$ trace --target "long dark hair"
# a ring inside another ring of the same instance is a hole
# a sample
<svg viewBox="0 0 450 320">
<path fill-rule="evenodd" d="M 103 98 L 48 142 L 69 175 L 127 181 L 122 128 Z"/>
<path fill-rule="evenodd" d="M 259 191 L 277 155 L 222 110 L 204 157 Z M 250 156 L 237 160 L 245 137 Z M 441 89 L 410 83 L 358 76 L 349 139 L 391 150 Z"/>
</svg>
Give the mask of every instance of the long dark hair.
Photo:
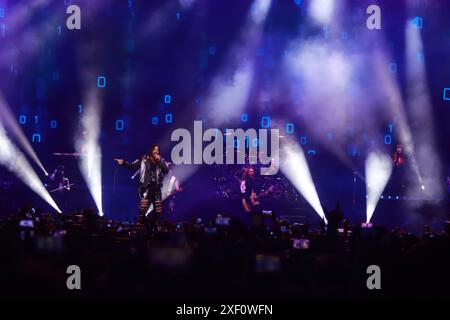
<svg viewBox="0 0 450 320">
<path fill-rule="evenodd" d="M 243 172 L 241 180 L 245 180 L 247 178 L 249 170 L 252 169 L 254 170 L 253 166 L 249 166 L 249 167 L 243 169 Z"/>
<path fill-rule="evenodd" d="M 156 144 L 153 144 L 150 149 L 149 154 L 149 156 L 151 156 L 153 152 L 153 150 L 157 147 L 159 151 L 159 154 L 161 154 L 161 150 L 160 145 Z"/>
</svg>

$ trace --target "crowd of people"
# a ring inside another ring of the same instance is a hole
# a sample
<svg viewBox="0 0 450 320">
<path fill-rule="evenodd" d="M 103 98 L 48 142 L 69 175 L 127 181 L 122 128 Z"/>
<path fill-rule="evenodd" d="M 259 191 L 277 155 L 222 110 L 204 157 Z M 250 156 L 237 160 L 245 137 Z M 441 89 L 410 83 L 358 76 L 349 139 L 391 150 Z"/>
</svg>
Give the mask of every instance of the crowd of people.
<svg viewBox="0 0 450 320">
<path fill-rule="evenodd" d="M 149 218 L 135 222 L 110 220 L 99 216 L 91 209 L 60 215 L 43 213 L 30 207 L 23 207 L 0 223 L 0 250 L 2 257 L 0 267 L 0 298 L 98 298 L 203 299 L 226 298 L 311 299 L 420 298 L 450 297 L 450 277 L 450 222 L 446 223 L 443 230 L 431 230 L 425 225 L 421 236 L 398 230 L 370 224 L 351 225 L 338 208 L 327 213 L 328 223 L 319 222 L 316 229 L 306 224 L 295 223 L 279 218 L 274 211 L 252 216 L 250 225 L 244 224 L 239 217 L 218 215 L 209 222 L 195 217 L 192 221 L 173 223 L 163 221 L 158 223 Z M 81 271 L 81 290 L 69 290 L 66 285 L 68 265 L 78 265 Z M 381 290 L 369 290 L 367 286 L 367 267 L 377 265 L 381 272 Z"/>
</svg>

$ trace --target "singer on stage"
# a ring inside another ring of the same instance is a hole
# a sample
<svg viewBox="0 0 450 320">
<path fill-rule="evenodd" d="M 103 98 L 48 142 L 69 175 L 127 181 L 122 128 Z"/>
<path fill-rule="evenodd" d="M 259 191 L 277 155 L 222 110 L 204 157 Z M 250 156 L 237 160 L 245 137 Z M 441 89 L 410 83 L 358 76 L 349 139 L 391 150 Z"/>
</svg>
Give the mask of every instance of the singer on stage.
<svg viewBox="0 0 450 320">
<path fill-rule="evenodd" d="M 161 191 L 164 175 L 168 173 L 169 171 L 166 161 L 160 156 L 160 149 L 159 145 L 153 145 L 150 150 L 150 153 L 131 163 L 126 162 L 122 159 L 115 159 L 118 165 L 119 165 L 132 170 L 140 170 L 140 179 L 139 194 L 140 198 L 138 222 L 143 222 L 147 211 L 150 206 L 150 200 L 153 205 L 153 210 L 156 214 L 155 220 L 159 220 L 159 216 L 162 211 L 162 195 Z"/>
</svg>

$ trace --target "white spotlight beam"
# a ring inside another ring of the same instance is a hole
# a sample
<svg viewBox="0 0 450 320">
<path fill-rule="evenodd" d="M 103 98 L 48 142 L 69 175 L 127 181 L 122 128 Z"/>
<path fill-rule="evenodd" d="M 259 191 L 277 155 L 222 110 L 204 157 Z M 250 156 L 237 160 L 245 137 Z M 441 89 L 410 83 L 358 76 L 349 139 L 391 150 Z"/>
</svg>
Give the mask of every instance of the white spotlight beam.
<svg viewBox="0 0 450 320">
<path fill-rule="evenodd" d="M 13 133 L 20 144 L 25 151 L 36 164 L 43 171 L 46 176 L 48 176 L 48 173 L 41 162 L 31 145 L 29 141 L 26 137 L 16 120 L 12 114 L 8 105 L 2 94 L 0 92 L 0 117 L 7 129 L 8 129 Z"/>
<path fill-rule="evenodd" d="M 310 3 L 308 10 L 309 16 L 314 19 L 317 23 L 324 24 L 329 24 L 333 18 L 333 13 L 335 6 L 335 0 L 312 0 Z"/>
<path fill-rule="evenodd" d="M 19 149 L 15 147 L 6 134 L 4 127 L 0 123 L 0 163 L 17 176 L 24 183 L 44 200 L 58 212 L 61 213 L 61 211 L 41 182 L 39 178 L 24 155 Z"/>
<path fill-rule="evenodd" d="M 252 5 L 250 15 L 251 21 L 256 24 L 263 24 L 265 20 L 270 9 L 271 4 L 272 0 L 255 0 L 253 4 Z"/>
<path fill-rule="evenodd" d="M 366 204 L 366 222 L 369 223 L 371 219 L 377 204 L 387 184 L 392 173 L 392 161 L 390 157 L 384 154 L 372 152 L 368 156 L 365 166 L 366 182 L 367 199 Z"/>
<path fill-rule="evenodd" d="M 103 216 L 102 195 L 101 162 L 101 150 L 98 139 L 99 139 L 101 124 L 101 105 L 99 95 L 93 88 L 89 92 L 85 103 L 86 107 L 81 118 L 80 129 L 80 133 L 76 136 L 75 145 L 77 152 L 80 153 L 86 154 L 85 158 L 81 156 L 79 165 L 82 174 L 96 205 L 100 216 Z"/>
<path fill-rule="evenodd" d="M 441 197 L 444 189 L 438 187 L 441 174 L 441 164 L 436 151 L 433 115 L 430 96 L 427 81 L 425 59 L 423 49 L 422 37 L 419 29 L 410 22 L 412 21 L 407 21 L 406 28 L 406 50 L 407 72 L 407 100 L 410 111 L 410 115 L 411 125 L 416 143 L 416 155 L 417 161 L 420 165 L 420 170 L 423 181 L 418 181 L 423 191 L 427 185 L 426 190 L 428 194 L 437 197 Z"/>
<path fill-rule="evenodd" d="M 388 60 L 384 54 L 380 52 L 376 52 L 375 59 L 376 68 L 380 82 L 384 84 L 382 87 L 387 97 L 387 109 L 397 120 L 397 129 L 399 134 L 399 138 L 407 155 L 412 168 L 417 177 L 418 181 L 422 184 L 424 182 L 417 163 L 416 155 L 412 132 L 407 120 L 405 108 L 398 83 L 394 80 L 391 74 L 389 74 L 387 66 L 388 64 Z"/>
<path fill-rule="evenodd" d="M 308 166 L 305 155 L 301 147 L 295 142 L 287 142 L 282 145 L 280 157 L 281 164 L 280 168 L 283 173 L 291 182 L 294 186 L 302 195 L 305 199 L 312 207 L 320 217 L 327 221 L 321 204 Z"/>
</svg>

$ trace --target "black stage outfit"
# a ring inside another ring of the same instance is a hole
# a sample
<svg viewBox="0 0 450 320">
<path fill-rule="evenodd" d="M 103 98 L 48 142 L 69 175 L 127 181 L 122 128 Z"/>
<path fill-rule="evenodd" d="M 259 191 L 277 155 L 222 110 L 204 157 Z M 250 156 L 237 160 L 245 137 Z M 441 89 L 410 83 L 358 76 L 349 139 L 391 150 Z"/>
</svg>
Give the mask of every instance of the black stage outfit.
<svg viewBox="0 0 450 320">
<path fill-rule="evenodd" d="M 154 211 L 159 214 L 162 210 L 162 195 L 161 190 L 164 177 L 169 171 L 166 161 L 162 157 L 158 162 L 154 163 L 147 157 L 143 157 L 132 162 L 133 163 L 124 162 L 122 166 L 132 170 L 140 170 L 140 181 L 139 190 L 140 202 L 139 209 L 141 218 L 144 218 L 151 201 Z"/>
<path fill-rule="evenodd" d="M 250 202 L 250 197 L 253 192 L 255 192 L 255 183 L 253 178 L 247 177 L 245 179 L 241 181 L 241 192 L 242 198 L 246 200 L 249 204 Z"/>
</svg>

